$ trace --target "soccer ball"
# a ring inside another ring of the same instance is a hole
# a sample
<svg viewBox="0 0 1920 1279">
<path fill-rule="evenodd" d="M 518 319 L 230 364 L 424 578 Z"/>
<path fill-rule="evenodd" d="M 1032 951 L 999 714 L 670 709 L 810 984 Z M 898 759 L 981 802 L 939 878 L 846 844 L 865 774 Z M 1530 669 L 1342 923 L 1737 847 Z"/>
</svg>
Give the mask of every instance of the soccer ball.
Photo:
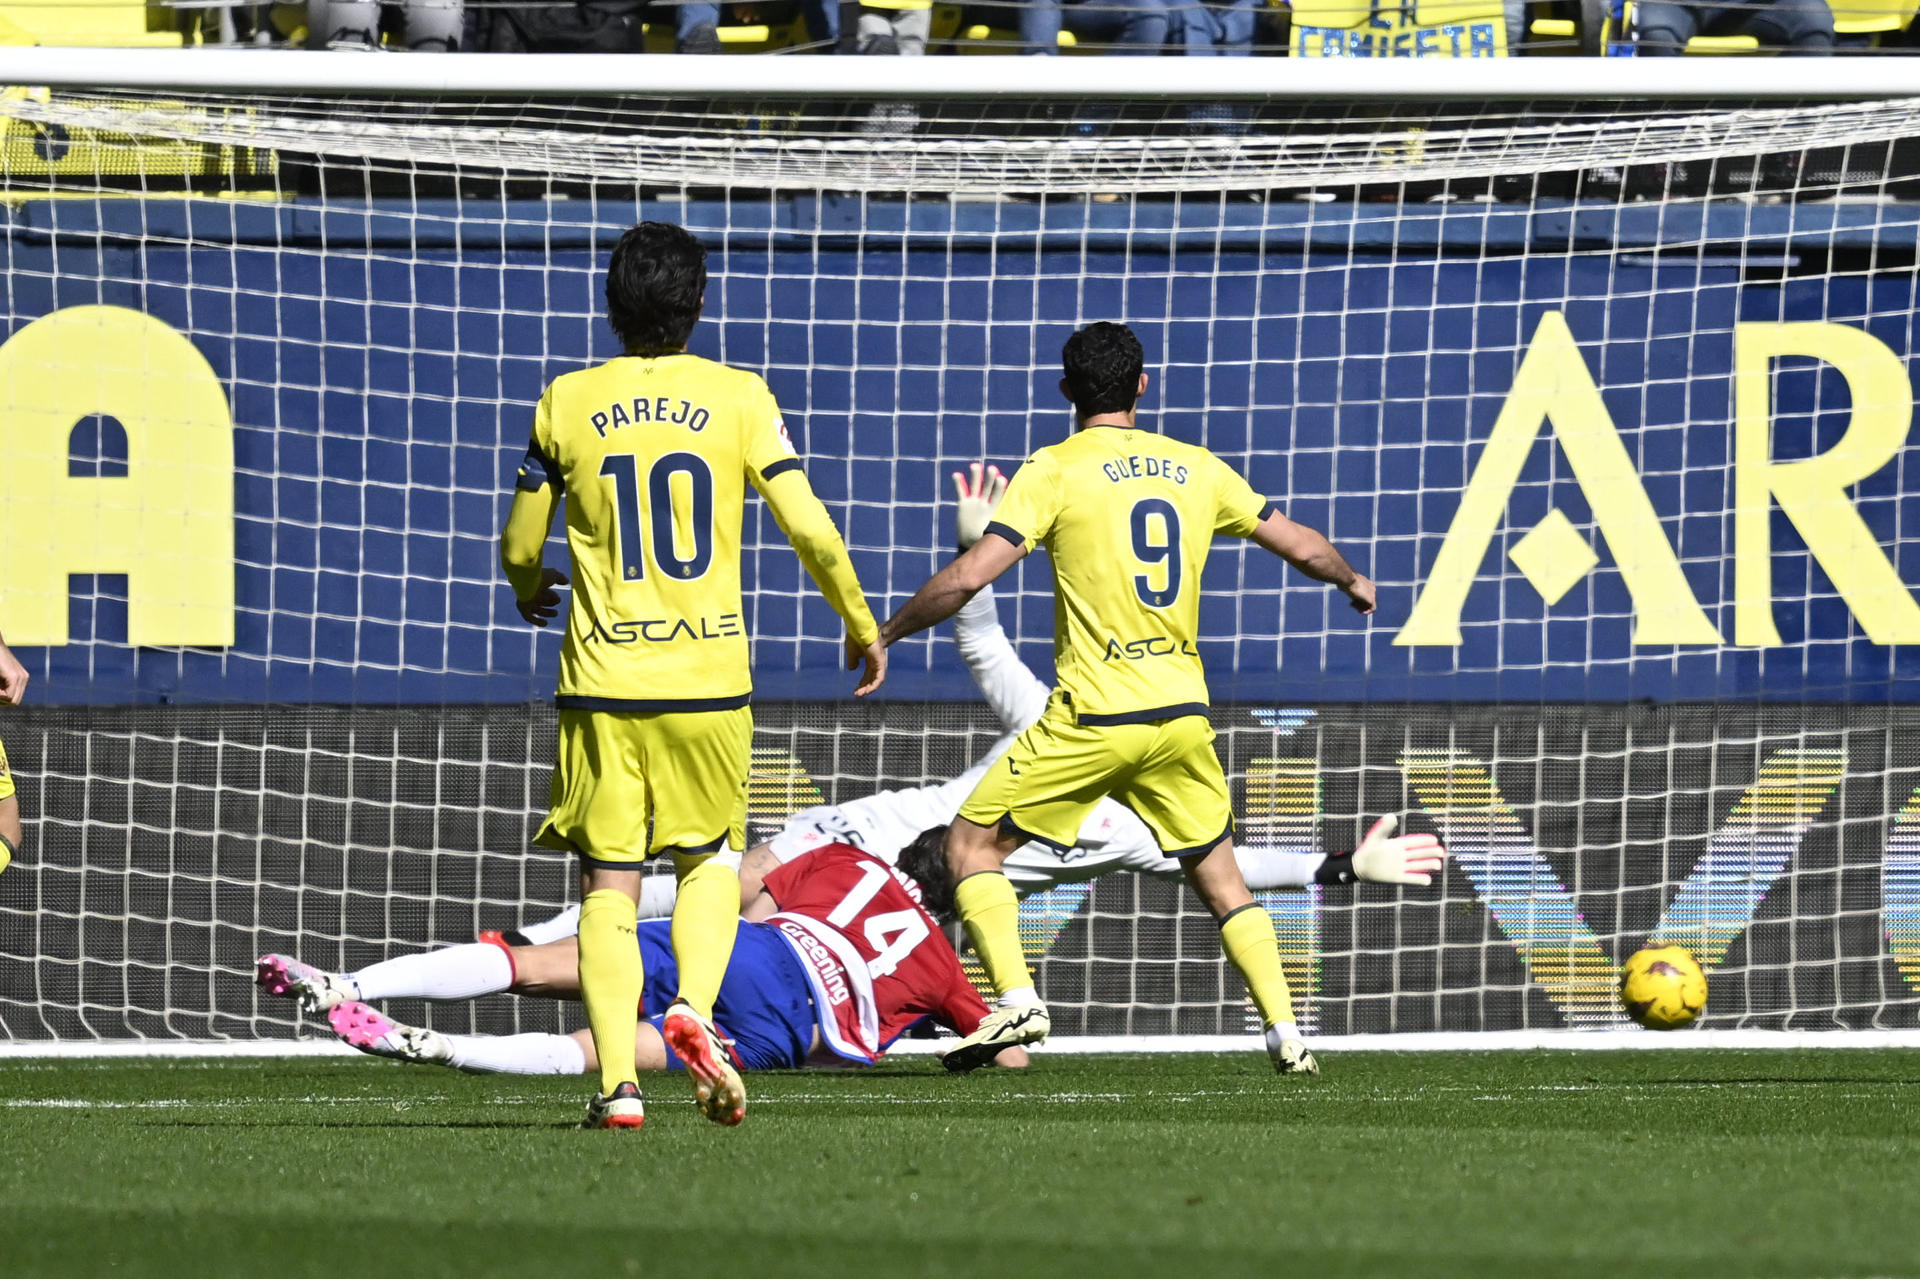
<svg viewBox="0 0 1920 1279">
<path fill-rule="evenodd" d="M 1682 946 L 1670 945 L 1646 948 L 1632 955 L 1623 967 L 1620 984 L 1621 999 L 1628 1016 L 1641 1025 L 1653 1030 L 1671 1030 L 1691 1024 L 1704 1008 L 1708 996 L 1706 975 L 1692 954 Z"/>
</svg>

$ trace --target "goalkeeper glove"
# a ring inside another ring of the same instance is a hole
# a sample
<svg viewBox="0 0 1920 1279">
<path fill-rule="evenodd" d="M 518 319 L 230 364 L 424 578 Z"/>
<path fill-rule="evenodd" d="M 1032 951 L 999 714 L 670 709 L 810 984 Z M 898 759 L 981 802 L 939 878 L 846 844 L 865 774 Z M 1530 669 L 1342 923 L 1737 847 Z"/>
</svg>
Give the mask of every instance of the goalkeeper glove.
<svg viewBox="0 0 1920 1279">
<path fill-rule="evenodd" d="M 971 547 L 982 537 L 1008 485 L 1008 480 L 996 467 L 975 461 L 966 472 L 954 472 L 953 477 L 958 497 L 956 520 L 957 541 L 962 552 Z"/>
<path fill-rule="evenodd" d="M 1315 878 L 1320 883 L 1348 883 L 1357 881 L 1419 886 L 1431 885 L 1433 875 L 1442 871 L 1447 855 L 1438 838 L 1429 834 L 1392 835 L 1399 818 L 1387 815 L 1375 823 L 1357 849 L 1351 855 L 1329 855 Z"/>
</svg>

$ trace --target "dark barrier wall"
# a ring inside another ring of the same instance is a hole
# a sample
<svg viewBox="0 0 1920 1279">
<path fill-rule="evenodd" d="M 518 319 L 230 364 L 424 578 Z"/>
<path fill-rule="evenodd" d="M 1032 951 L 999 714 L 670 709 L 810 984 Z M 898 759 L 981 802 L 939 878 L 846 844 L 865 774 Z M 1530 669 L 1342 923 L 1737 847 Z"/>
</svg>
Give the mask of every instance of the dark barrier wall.
<svg viewBox="0 0 1920 1279">
<path fill-rule="evenodd" d="M 1654 936 L 1688 943 L 1712 969 L 1709 1025 L 1812 1028 L 1920 1026 L 1920 725 L 1908 709 L 1638 707 L 1583 708 L 1239 707 L 1215 715 L 1248 841 L 1300 848 L 1352 846 L 1356 813 L 1407 811 L 1410 824 L 1446 834 L 1457 868 L 1430 890 L 1353 886 L 1268 894 L 1305 1020 L 1322 1032 L 1542 1028 L 1617 1024 L 1613 964 Z M 38 819 L 34 856 L 0 879 L 0 1033 L 10 1038 L 294 1034 L 286 1003 L 259 999 L 250 979 L 254 956 L 278 948 L 343 968 L 554 913 L 569 897 L 568 859 L 525 849 L 554 746 L 550 709 L 498 708 L 126 708 L 88 714 L 43 707 L 9 720 L 7 747 L 35 783 L 23 793 L 29 819 Z M 1062 1029 L 1072 1033 L 1222 1033 L 1246 1028 L 1238 978 L 1221 963 L 1214 926 L 1176 883 L 1121 873 L 1027 899 L 1022 924 L 1046 955 L 1041 976 Z M 762 838 L 792 809 L 959 771 L 998 734 L 984 708 L 834 705 L 762 705 L 752 826 Z M 550 1027 L 561 1015 L 538 1001 L 501 998 L 478 1007 L 401 1008 L 443 1027 Z"/>
<path fill-rule="evenodd" d="M 56 516 L 12 523 L 0 621 L 26 648 L 42 703 L 514 703 L 549 693 L 556 640 L 529 634 L 508 609 L 493 543 L 534 400 L 550 377 L 615 352 L 598 312 L 599 273 L 614 234 L 640 214 L 684 220 L 713 244 L 715 276 L 695 350 L 767 372 L 820 490 L 843 518 L 871 593 L 895 601 L 935 567 L 950 539 L 945 472 L 977 455 L 1009 464 L 1069 428 L 1054 387 L 1058 345 L 1077 321 L 1121 317 L 1141 329 L 1158 379 L 1147 406 L 1168 434 L 1210 444 L 1302 519 L 1330 530 L 1384 585 L 1379 618 L 1362 624 L 1314 586 L 1232 551 L 1209 572 L 1205 649 L 1221 699 L 1612 702 L 1638 698 L 1905 702 L 1920 631 L 1918 485 L 1907 475 L 1916 277 L 1911 269 L 1855 269 L 1912 250 L 1920 215 L 1913 207 L 1670 205 L 1609 209 L 1283 205 L 904 204 L 806 198 L 731 202 L 432 204 L 331 208 L 217 202 L 32 202 L 11 209 L 0 248 L 10 340 L 29 350 L 32 321 L 93 305 L 131 309 L 185 335 L 198 355 L 83 316 L 7 367 L 8 385 L 53 405 L 32 439 L 16 411 L 0 427 L 11 457 L 75 450 L 60 480 L 155 484 L 151 459 L 116 436 L 167 377 L 202 359 L 231 417 L 231 485 L 199 458 L 193 500 L 216 542 L 231 488 L 231 603 L 219 546 L 128 567 L 126 550 L 175 526 L 100 522 L 71 483 Z M 799 571 L 763 512 L 755 514 L 752 612 L 762 696 L 806 698 L 841 682 L 831 614 L 801 593 Z M 900 652 L 890 697 L 970 700 L 973 691 L 944 648 L 923 643 Z M 149 629 L 139 592 L 157 576 L 214 620 L 188 638 L 130 648 Z M 1051 628 L 1046 568 L 1024 566 L 1019 631 L 1035 661 Z M 77 577 L 63 644 L 11 620 L 28 593 L 61 593 Z M 25 511 L 21 469 L 0 471 L 0 510 Z M 104 360 L 123 399 L 82 404 Z M 1825 458 L 1797 480 L 1781 464 Z"/>
</svg>

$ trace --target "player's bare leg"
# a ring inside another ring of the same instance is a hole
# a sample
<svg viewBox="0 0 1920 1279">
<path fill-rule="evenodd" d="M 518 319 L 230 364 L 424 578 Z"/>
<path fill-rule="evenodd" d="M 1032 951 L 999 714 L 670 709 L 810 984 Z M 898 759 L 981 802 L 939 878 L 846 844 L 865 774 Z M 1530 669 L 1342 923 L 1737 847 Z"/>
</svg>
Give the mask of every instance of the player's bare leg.
<svg viewBox="0 0 1920 1279">
<path fill-rule="evenodd" d="M 1003 863 L 1020 841 L 1012 832 L 980 825 L 957 815 L 948 829 L 945 846 L 948 867 L 955 883 L 955 899 L 963 926 L 998 995 L 1001 1005 L 941 1059 L 950 1071 L 967 1072 L 990 1063 L 1001 1050 L 1018 1045 L 1043 1043 L 1050 1029 L 1050 1016 L 1037 994 L 1019 934 L 1017 897 L 1003 869 Z"/>
<path fill-rule="evenodd" d="M 583 1126 L 590 1128 L 639 1128 L 644 1121 L 644 1110 L 630 1049 L 635 1037 L 645 979 L 637 942 L 637 914 L 641 883 L 640 870 L 589 865 L 582 872 L 582 906 L 578 938 L 580 990 L 600 1062 L 601 1088 L 590 1103 Z"/>
<path fill-rule="evenodd" d="M 1220 924 L 1222 949 L 1241 974 L 1261 1015 L 1270 1058 L 1279 1074 L 1318 1074 L 1318 1063 L 1300 1036 L 1280 960 L 1277 939 L 1270 916 L 1253 898 L 1234 855 L 1232 839 L 1227 836 L 1207 853 L 1181 859 L 1183 871 L 1190 885 Z"/>
</svg>

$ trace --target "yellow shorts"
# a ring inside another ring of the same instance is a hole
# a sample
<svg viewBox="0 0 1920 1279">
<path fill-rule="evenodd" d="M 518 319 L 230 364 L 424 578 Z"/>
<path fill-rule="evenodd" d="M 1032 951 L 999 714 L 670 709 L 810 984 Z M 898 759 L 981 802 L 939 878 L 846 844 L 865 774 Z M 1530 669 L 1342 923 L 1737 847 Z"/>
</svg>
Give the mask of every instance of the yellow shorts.
<svg viewBox="0 0 1920 1279">
<path fill-rule="evenodd" d="M 744 849 L 752 724 L 750 707 L 729 710 L 688 712 L 559 711 L 557 760 L 550 787 L 550 814 L 533 841 L 541 847 L 576 853 L 589 865 L 634 866 L 655 852 L 715 852 L 724 844 Z"/>
<path fill-rule="evenodd" d="M 1139 724 L 1080 726 L 1070 705 L 1057 693 L 1044 714 L 989 769 L 958 813 L 983 827 L 1010 824 L 1018 833 L 1066 850 L 1074 845 L 1081 827 L 1101 798 L 1109 796 L 1131 808 L 1145 823 L 1167 857 L 1180 857 L 1207 852 L 1232 831 L 1230 795 L 1221 765 L 1213 749 L 1214 733 L 1205 715 L 1191 715 Z"/>
<path fill-rule="evenodd" d="M 0 744 L 0 802 L 16 794 L 16 787 L 7 760 L 3 744 Z"/>
</svg>

